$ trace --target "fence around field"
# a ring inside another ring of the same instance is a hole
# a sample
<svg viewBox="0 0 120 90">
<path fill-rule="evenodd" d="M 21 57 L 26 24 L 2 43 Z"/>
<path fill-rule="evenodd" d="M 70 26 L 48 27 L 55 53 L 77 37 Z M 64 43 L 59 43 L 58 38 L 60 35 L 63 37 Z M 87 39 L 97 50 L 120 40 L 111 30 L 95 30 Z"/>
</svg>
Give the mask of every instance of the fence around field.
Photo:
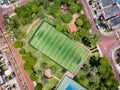
<svg viewBox="0 0 120 90">
<path fill-rule="evenodd" d="M 66 36 L 58 31 L 51 25 L 48 23 L 44 21 L 39 25 L 39 26 L 33 35 L 29 42 L 30 44 L 31 45 L 38 50 L 52 59 L 57 63 L 69 70 L 70 72 L 75 73 L 75 72 L 79 66 L 80 62 L 86 57 L 89 51 L 84 48 L 71 40 Z"/>
</svg>

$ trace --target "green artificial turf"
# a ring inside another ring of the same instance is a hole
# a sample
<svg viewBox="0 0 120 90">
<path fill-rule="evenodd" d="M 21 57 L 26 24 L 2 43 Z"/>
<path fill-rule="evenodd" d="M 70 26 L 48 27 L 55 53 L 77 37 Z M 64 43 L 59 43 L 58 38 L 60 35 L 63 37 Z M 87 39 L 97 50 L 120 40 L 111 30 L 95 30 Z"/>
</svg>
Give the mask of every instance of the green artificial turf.
<svg viewBox="0 0 120 90">
<path fill-rule="evenodd" d="M 33 35 L 29 42 L 30 44 L 31 45 L 38 50 L 52 59 L 57 63 L 59 64 L 68 70 L 74 74 L 77 69 L 81 61 L 87 56 L 88 52 L 88 51 L 81 46 L 77 44 L 71 40 L 66 36 L 58 31 L 51 25 L 48 23 L 44 21 L 39 25 L 39 26 Z"/>
</svg>

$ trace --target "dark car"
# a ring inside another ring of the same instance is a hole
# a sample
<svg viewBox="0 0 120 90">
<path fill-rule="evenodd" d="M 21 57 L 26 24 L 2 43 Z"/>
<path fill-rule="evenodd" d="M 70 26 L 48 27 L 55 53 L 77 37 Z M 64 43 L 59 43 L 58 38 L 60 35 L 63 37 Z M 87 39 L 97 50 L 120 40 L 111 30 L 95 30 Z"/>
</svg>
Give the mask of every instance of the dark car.
<svg viewBox="0 0 120 90">
<path fill-rule="evenodd" d="M 15 77 L 16 76 L 14 72 L 11 73 L 12 77 Z"/>
<path fill-rule="evenodd" d="M 8 66 L 11 66 L 11 64 L 9 60 L 7 63 Z"/>
</svg>

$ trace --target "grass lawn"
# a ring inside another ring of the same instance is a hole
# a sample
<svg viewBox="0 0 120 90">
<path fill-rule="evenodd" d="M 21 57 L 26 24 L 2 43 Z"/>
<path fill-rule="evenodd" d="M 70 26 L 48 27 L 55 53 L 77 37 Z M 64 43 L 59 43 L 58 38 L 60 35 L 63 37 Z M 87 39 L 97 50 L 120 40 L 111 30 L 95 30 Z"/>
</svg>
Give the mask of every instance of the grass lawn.
<svg viewBox="0 0 120 90">
<path fill-rule="evenodd" d="M 28 44 L 28 42 L 35 31 L 39 25 L 40 22 L 39 22 L 37 23 L 36 24 L 36 25 L 32 27 L 32 28 L 28 34 L 29 35 L 26 35 L 25 39 L 24 43 L 25 42 L 23 47 L 28 53 L 30 51 L 33 56 L 37 58 L 37 62 L 34 67 L 34 68 L 37 73 L 38 78 L 36 82 L 41 82 L 42 83 L 44 87 L 43 90 L 49 90 L 57 84 L 59 82 L 57 80 L 53 78 L 48 80 L 44 80 L 40 78 L 42 78 L 44 74 L 44 70 L 49 67 L 53 67 L 54 65 L 55 69 L 53 73 L 54 75 L 60 79 L 62 78 L 63 74 L 62 72 L 63 68 L 59 65 L 52 61 L 51 59 L 44 55 L 40 52 Z M 42 62 L 43 63 L 47 63 L 46 67 L 41 67 Z"/>
<path fill-rule="evenodd" d="M 57 63 L 59 64 L 68 70 L 74 74 L 77 69 L 81 61 L 87 56 L 88 52 L 88 51 L 81 46 L 77 44 L 61 33 L 56 30 L 53 26 L 46 22 L 44 20 L 39 26 L 35 32 L 30 40 L 30 44 L 35 48 L 43 53 L 52 59 Z"/>
</svg>

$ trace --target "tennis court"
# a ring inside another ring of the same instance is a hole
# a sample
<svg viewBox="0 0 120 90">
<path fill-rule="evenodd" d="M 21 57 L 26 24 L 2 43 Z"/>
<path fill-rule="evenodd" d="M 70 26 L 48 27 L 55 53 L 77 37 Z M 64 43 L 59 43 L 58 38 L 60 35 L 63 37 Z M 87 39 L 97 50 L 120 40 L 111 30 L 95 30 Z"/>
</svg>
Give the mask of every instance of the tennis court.
<svg viewBox="0 0 120 90">
<path fill-rule="evenodd" d="M 31 45 L 38 50 L 52 59 L 57 63 L 59 64 L 74 74 L 77 69 L 81 61 L 87 56 L 88 52 L 86 49 L 81 46 L 77 44 L 71 40 L 66 36 L 60 32 L 56 30 L 53 26 L 48 23 L 44 21 L 39 25 L 39 26 L 33 35 L 29 42 L 30 44 Z"/>
</svg>

